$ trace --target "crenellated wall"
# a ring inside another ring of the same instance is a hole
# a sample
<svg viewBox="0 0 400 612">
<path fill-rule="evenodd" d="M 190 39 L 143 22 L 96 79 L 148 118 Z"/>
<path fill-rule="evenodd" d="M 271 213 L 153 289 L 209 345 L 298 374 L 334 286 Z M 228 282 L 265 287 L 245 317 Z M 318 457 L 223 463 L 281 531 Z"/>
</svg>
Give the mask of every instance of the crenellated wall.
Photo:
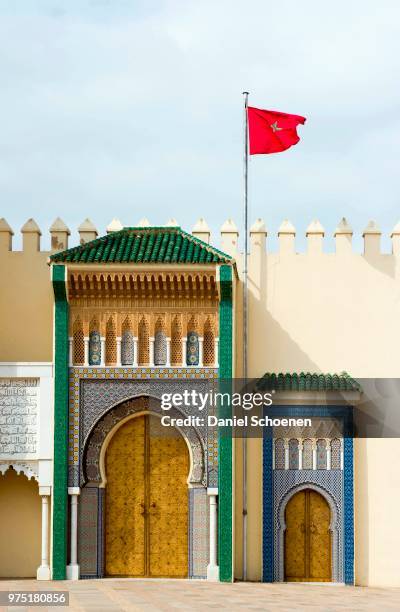
<svg viewBox="0 0 400 612">
<path fill-rule="evenodd" d="M 32 218 L 22 227 L 23 245 L 22 251 L 12 251 L 12 244 L 13 231 L 3 218 L 0 222 L 0 285 L 1 289 L 0 302 L 0 362 L 52 362 L 52 323 L 53 299 L 51 290 L 49 269 L 46 263 L 49 253 L 40 251 L 40 243 L 41 231 Z"/>
<path fill-rule="evenodd" d="M 395 376 L 399 369 L 396 350 L 400 335 L 398 320 L 400 241 L 400 223 L 391 232 L 392 254 L 383 254 L 380 249 L 381 233 L 376 223 L 370 221 L 364 232 L 364 253 L 357 253 L 352 248 L 352 229 L 344 218 L 335 231 L 335 253 L 324 253 L 325 230 L 318 221 L 313 221 L 307 229 L 307 247 L 304 253 L 296 253 L 296 230 L 289 221 L 284 221 L 278 230 L 278 252 L 267 251 L 267 231 L 263 220 L 257 220 L 250 231 L 249 278 L 249 374 L 256 377 L 267 370 L 276 371 L 292 370 L 339 371 L 345 369 L 355 376 Z M 40 250 L 41 230 L 32 218 L 22 226 L 23 247 L 21 251 L 12 250 L 13 230 L 3 218 L 0 222 L 0 278 L 2 293 L 7 299 L 0 299 L 0 330 L 2 361 L 49 361 L 52 357 L 51 325 L 47 324 L 52 317 L 52 298 L 47 260 L 50 252 Z M 236 257 L 239 271 L 242 267 L 242 254 L 238 252 L 239 232 L 234 222 L 230 219 L 221 226 L 220 249 Z M 59 217 L 50 228 L 52 252 L 68 248 L 69 229 Z M 97 228 L 87 218 L 78 228 L 80 244 L 84 244 L 98 236 Z M 193 235 L 210 244 L 211 233 L 203 218 L 193 227 Z M 116 218 L 106 228 L 107 233 L 120 230 L 123 226 Z M 237 312 L 238 340 L 240 344 L 241 319 Z M 148 219 L 141 219 L 139 226 L 149 226 Z M 241 351 L 237 352 L 239 372 Z M 166 225 L 177 224 L 171 218 Z"/>
<path fill-rule="evenodd" d="M 392 254 L 383 254 L 380 249 L 381 233 L 374 221 L 369 223 L 363 233 L 364 253 L 356 253 L 352 247 L 352 229 L 344 218 L 334 232 L 335 253 L 324 253 L 324 229 L 318 221 L 312 222 L 307 229 L 307 245 L 305 253 L 297 253 L 295 247 L 296 230 L 288 221 L 283 222 L 278 231 L 278 252 L 270 252 L 267 248 L 267 231 L 262 221 L 258 220 L 250 229 L 249 285 L 249 376 L 260 376 L 266 371 L 292 371 L 337 372 L 345 370 L 357 377 L 400 376 L 400 364 L 397 358 L 397 347 L 400 341 L 399 301 L 400 295 L 400 224 L 392 231 Z M 242 267 L 242 255 L 237 253 L 238 233 L 223 234 L 224 247 L 237 259 L 239 271 Z M 239 316 L 239 336 L 241 321 Z"/>
</svg>

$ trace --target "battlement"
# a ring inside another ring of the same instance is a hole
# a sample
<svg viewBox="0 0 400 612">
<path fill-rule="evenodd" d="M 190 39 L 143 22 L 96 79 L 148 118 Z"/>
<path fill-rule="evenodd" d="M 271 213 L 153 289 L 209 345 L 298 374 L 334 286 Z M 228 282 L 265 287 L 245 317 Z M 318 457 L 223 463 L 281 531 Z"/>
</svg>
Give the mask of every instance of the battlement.
<svg viewBox="0 0 400 612">
<path fill-rule="evenodd" d="M 42 231 L 32 217 L 21 227 L 22 241 L 22 251 L 31 254 L 36 252 L 49 253 L 55 253 L 77 245 L 69 243 L 71 232 L 68 226 L 58 217 L 49 228 L 51 251 L 41 251 L 41 241 Z M 192 235 L 209 244 L 213 244 L 220 247 L 222 251 L 234 257 L 239 256 L 239 230 L 234 221 L 229 219 L 223 224 L 220 230 L 220 240 L 211 242 L 211 230 L 204 219 L 200 218 L 192 229 Z M 114 218 L 104 230 L 99 232 L 90 219 L 86 218 L 77 229 L 79 237 L 79 244 L 83 245 L 95 239 L 100 235 L 112 233 L 123 229 L 123 225 L 119 220 Z M 318 256 L 324 252 L 325 229 L 318 220 L 313 220 L 306 229 L 306 245 L 305 254 Z M 370 221 L 367 225 L 362 234 L 364 246 L 363 253 L 367 258 L 382 255 L 381 244 L 382 233 L 376 221 Z M 289 220 L 284 220 L 277 231 L 278 243 L 278 254 L 282 256 L 296 255 L 296 229 Z M 333 232 L 336 255 L 346 255 L 354 253 L 352 243 L 353 229 L 344 217 Z M 270 253 L 267 247 L 267 237 L 269 233 L 263 220 L 258 218 L 250 229 L 250 254 Z M 3 217 L 0 221 L 0 256 L 6 252 L 22 252 L 13 250 L 13 242 L 14 230 Z M 390 235 L 393 255 L 400 256 L 400 222 L 395 225 Z M 137 223 L 136 227 L 150 227 L 149 219 L 143 218 Z M 166 228 L 180 225 L 175 219 L 170 219 L 165 224 Z"/>
</svg>

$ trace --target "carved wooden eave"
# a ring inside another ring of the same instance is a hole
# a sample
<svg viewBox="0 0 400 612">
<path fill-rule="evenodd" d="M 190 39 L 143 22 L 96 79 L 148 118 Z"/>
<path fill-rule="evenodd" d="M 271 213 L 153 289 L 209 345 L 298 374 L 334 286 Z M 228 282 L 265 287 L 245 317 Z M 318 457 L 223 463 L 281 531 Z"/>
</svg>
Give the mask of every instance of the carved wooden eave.
<svg viewBox="0 0 400 612">
<path fill-rule="evenodd" d="M 135 270 L 129 269 L 125 270 L 107 269 L 98 270 L 73 268 L 68 267 L 68 295 L 70 303 L 89 302 L 109 302 L 115 300 L 122 302 L 145 302 L 154 301 L 158 302 L 171 301 L 197 301 L 203 304 L 212 304 L 218 301 L 218 291 L 216 269 L 212 268 L 195 270 L 173 269 L 168 270 L 157 268 L 145 270 L 135 266 Z"/>
</svg>

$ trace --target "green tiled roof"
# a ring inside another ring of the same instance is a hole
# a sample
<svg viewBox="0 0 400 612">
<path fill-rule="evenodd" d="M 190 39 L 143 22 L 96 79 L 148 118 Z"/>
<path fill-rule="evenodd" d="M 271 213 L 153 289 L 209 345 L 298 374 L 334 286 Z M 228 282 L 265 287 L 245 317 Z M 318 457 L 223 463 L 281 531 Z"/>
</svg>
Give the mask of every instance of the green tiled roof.
<svg viewBox="0 0 400 612">
<path fill-rule="evenodd" d="M 184 231 L 179 227 L 128 227 L 82 245 L 54 254 L 49 258 L 52 263 L 70 262 L 77 263 L 229 263 L 233 261 L 231 257 L 188 233 Z"/>
<path fill-rule="evenodd" d="M 267 391 L 360 391 L 361 387 L 358 382 L 345 372 L 338 374 L 320 374 L 307 372 L 307 373 L 302 372 L 300 373 L 266 373 L 257 383 L 257 388 Z"/>
</svg>

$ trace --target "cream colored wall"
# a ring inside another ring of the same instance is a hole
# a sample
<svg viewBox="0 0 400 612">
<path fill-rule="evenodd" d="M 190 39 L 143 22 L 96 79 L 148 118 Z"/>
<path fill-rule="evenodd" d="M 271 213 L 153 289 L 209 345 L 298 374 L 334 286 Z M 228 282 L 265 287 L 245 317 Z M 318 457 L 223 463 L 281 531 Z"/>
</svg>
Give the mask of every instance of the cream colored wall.
<svg viewBox="0 0 400 612">
<path fill-rule="evenodd" d="M 4 475 L 0 475 L 0 578 L 11 578 L 36 577 L 36 571 L 41 559 L 41 499 L 39 495 L 37 482 L 33 480 L 28 481 L 27 477 L 23 475 L 17 475 L 14 470 L 8 469 Z"/>
<path fill-rule="evenodd" d="M 399 463 L 400 443 L 398 438 L 392 439 L 355 439 L 355 574 L 356 584 L 376 586 L 400 586 L 400 531 L 399 527 L 400 483 Z"/>
<path fill-rule="evenodd" d="M 52 323 L 53 301 L 49 267 L 46 262 L 50 253 L 38 251 L 38 234 L 32 233 L 24 234 L 24 247 L 22 251 L 9 251 L 9 234 L 0 230 L 0 362 L 47 362 L 52 361 Z"/>
<path fill-rule="evenodd" d="M 335 239 L 337 253 L 323 253 L 323 236 L 317 224 L 308 236 L 306 253 L 295 254 L 293 233 L 282 233 L 279 237 L 279 252 L 266 254 L 264 231 L 251 233 L 251 254 L 249 258 L 249 376 L 257 377 L 267 372 L 340 372 L 345 370 L 355 377 L 400 377 L 400 262 L 399 233 L 392 237 L 394 255 L 381 254 L 379 247 L 380 236 L 374 225 L 364 237 L 365 254 L 353 253 L 350 233 L 338 233 Z M 356 583 L 362 585 L 400 585 L 400 530 L 398 526 L 397 509 L 400 505 L 400 440 L 355 440 L 355 569 Z M 248 439 L 248 580 L 261 580 L 262 532 L 262 441 Z M 235 489 L 236 493 L 235 522 L 237 538 L 242 539 L 242 472 L 241 447 L 237 444 Z M 239 271 L 242 267 L 241 256 L 237 254 L 237 233 L 222 235 L 222 246 L 237 258 Z M 241 367 L 241 300 L 238 298 L 237 327 L 237 372 Z M 242 577 L 241 543 L 236 542 L 235 576 Z"/>
</svg>

